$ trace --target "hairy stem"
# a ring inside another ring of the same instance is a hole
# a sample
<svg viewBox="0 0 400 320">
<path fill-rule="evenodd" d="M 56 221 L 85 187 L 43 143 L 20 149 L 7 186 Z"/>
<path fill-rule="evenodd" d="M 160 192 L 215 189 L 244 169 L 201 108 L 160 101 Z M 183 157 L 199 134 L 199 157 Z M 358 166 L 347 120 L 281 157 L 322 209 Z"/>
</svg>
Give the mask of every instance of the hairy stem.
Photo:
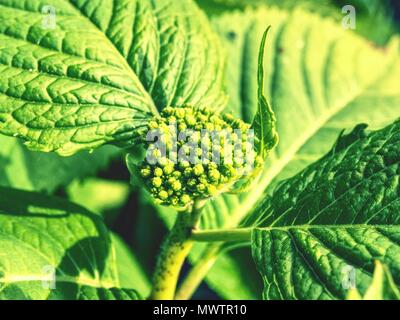
<svg viewBox="0 0 400 320">
<path fill-rule="evenodd" d="M 200 203 L 195 203 L 191 211 L 182 212 L 178 214 L 176 221 L 167 238 L 162 246 L 153 277 L 153 286 L 150 298 L 152 300 L 170 300 L 174 299 L 178 278 L 183 264 L 194 243 L 191 237 L 192 232 L 199 220 L 201 208 Z"/>
</svg>

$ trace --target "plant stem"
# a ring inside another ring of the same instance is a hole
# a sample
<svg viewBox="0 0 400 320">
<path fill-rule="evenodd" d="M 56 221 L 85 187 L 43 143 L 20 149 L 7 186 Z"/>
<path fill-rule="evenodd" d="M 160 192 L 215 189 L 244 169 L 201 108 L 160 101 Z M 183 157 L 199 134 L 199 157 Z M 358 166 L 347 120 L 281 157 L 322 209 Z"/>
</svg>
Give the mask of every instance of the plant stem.
<svg viewBox="0 0 400 320">
<path fill-rule="evenodd" d="M 187 276 L 178 290 L 176 296 L 176 300 L 185 300 L 190 299 L 214 264 L 218 256 L 221 246 L 221 244 L 213 244 L 207 248 L 201 257 L 194 266 Z"/>
<path fill-rule="evenodd" d="M 247 242 L 251 240 L 251 234 L 252 228 L 243 228 L 241 229 L 234 229 L 228 230 L 224 229 L 220 230 L 198 231 L 194 231 L 191 238 L 193 241 L 202 242 Z"/>
<path fill-rule="evenodd" d="M 199 259 L 195 263 L 193 267 L 187 276 L 183 281 L 176 294 L 176 300 L 187 300 L 191 298 L 215 263 L 218 258 L 223 252 L 235 250 L 235 249 L 249 246 L 251 244 L 248 242 L 241 242 L 227 245 L 220 243 L 213 243 L 206 247 L 203 253 Z"/>
<path fill-rule="evenodd" d="M 215 242 L 206 249 L 200 259 L 196 263 L 183 282 L 177 292 L 176 297 L 177 300 L 185 300 L 190 299 L 214 264 L 217 259 L 219 254 L 224 250 L 224 243 L 233 241 L 236 242 L 248 242 L 251 238 L 251 229 L 234 229 L 232 230 L 221 230 L 199 231 L 193 231 L 191 238 L 193 241 L 202 242 Z"/>
<path fill-rule="evenodd" d="M 162 246 L 161 251 L 156 266 L 153 278 L 153 286 L 150 298 L 152 300 L 170 300 L 174 299 L 178 278 L 183 264 L 194 243 L 191 237 L 192 231 L 196 226 L 200 218 L 201 206 L 199 203 L 195 203 L 190 211 L 178 213 L 176 221 L 167 238 Z"/>
</svg>

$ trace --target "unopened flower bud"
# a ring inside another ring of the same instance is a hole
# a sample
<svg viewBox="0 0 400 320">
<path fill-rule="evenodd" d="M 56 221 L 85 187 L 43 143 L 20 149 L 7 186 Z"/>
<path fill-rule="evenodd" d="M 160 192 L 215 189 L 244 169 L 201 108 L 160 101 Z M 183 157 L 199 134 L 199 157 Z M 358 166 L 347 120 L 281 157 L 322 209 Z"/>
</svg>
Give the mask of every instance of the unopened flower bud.
<svg viewBox="0 0 400 320">
<path fill-rule="evenodd" d="M 152 182 L 153 186 L 157 188 L 161 186 L 162 184 L 162 179 L 158 177 L 156 177 L 152 179 Z"/>
<path fill-rule="evenodd" d="M 146 186 L 159 204 L 175 206 L 185 206 L 197 200 L 206 199 L 224 191 L 243 176 L 243 164 L 249 159 L 255 162 L 255 166 L 261 166 L 263 162 L 261 157 L 255 157 L 254 151 L 244 138 L 250 126 L 230 115 L 219 115 L 209 108 L 198 109 L 187 106 L 178 108 L 168 107 L 161 112 L 161 117 L 155 118 L 148 123 L 148 129 L 156 129 L 164 134 L 159 141 L 164 141 L 166 154 L 169 158 L 164 157 L 152 142 L 148 142 L 148 149 L 151 155 L 158 161 L 155 165 L 144 162 L 138 168 Z M 184 142 L 179 139 L 179 131 L 186 131 L 187 135 Z"/>
</svg>

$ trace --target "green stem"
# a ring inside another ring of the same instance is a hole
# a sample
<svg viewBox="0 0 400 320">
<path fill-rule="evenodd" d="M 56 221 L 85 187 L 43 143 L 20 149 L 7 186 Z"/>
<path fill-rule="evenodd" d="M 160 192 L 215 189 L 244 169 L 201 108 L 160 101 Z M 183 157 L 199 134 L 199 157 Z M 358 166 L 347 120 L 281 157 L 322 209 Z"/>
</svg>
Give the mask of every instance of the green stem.
<svg viewBox="0 0 400 320">
<path fill-rule="evenodd" d="M 210 270 L 221 252 L 226 249 L 228 250 L 244 243 L 248 244 L 251 239 L 251 228 L 246 229 L 221 230 L 199 231 L 193 231 L 191 237 L 192 241 L 203 242 L 217 242 L 210 245 L 204 252 L 200 259 L 196 263 L 185 279 L 182 283 L 176 294 L 176 300 L 185 300 L 190 299 Z M 230 245 L 226 246 L 227 242 L 241 242 L 238 244 Z"/>
<path fill-rule="evenodd" d="M 204 251 L 200 258 L 196 261 L 193 267 L 187 276 L 183 281 L 177 292 L 176 296 L 176 300 L 187 300 L 191 298 L 198 288 L 213 266 L 220 255 L 221 254 L 226 251 L 231 251 L 251 244 L 248 242 L 242 242 L 238 243 L 228 244 L 217 243 L 213 243 L 208 246 Z"/>
<path fill-rule="evenodd" d="M 214 244 L 207 248 L 201 257 L 196 263 L 187 276 L 178 290 L 176 296 L 176 300 L 186 300 L 190 299 L 201 283 L 214 264 L 218 256 L 221 246 L 221 244 Z"/>
<path fill-rule="evenodd" d="M 200 242 L 247 242 L 251 240 L 251 234 L 252 228 L 242 228 L 240 229 L 233 229 L 227 230 L 229 229 L 202 231 L 194 231 L 191 238 L 193 241 Z"/>
<path fill-rule="evenodd" d="M 176 221 L 167 238 L 162 246 L 160 255 L 159 255 L 153 278 L 153 286 L 150 298 L 152 300 L 170 300 L 174 299 L 178 278 L 183 264 L 194 243 L 191 239 L 191 235 L 199 220 L 200 216 L 201 207 L 199 203 L 195 203 L 192 210 L 184 212 L 178 213 Z"/>
</svg>

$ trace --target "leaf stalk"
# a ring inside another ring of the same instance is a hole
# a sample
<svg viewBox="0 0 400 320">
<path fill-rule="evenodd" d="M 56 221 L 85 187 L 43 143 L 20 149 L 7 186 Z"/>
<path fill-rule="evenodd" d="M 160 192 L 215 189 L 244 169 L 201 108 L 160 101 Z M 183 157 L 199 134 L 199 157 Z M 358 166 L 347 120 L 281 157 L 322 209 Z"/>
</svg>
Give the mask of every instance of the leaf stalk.
<svg viewBox="0 0 400 320">
<path fill-rule="evenodd" d="M 232 229 L 212 230 L 198 231 L 194 231 L 191 238 L 193 241 L 200 242 L 247 242 L 251 240 L 251 236 L 252 228 L 241 228 L 237 229 Z"/>
</svg>

